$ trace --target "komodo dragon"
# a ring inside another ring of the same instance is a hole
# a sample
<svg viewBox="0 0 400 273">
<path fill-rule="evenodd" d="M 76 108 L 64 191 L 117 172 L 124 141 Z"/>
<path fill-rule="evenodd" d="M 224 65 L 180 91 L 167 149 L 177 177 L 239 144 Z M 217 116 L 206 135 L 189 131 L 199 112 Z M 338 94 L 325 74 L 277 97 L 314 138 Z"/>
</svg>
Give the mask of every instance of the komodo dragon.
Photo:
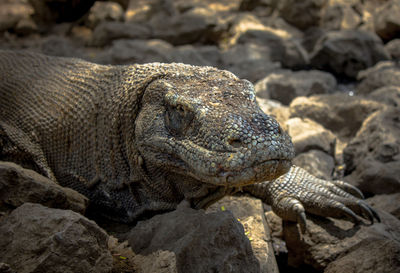
<svg viewBox="0 0 400 273">
<path fill-rule="evenodd" d="M 180 64 L 166 64 L 156 63 L 120 66 L 100 65 L 73 58 L 48 57 L 44 55 L 24 52 L 0 51 L 0 160 L 12 161 L 33 169 L 62 185 L 77 190 L 88 197 L 99 213 L 111 219 L 123 222 L 134 222 L 146 213 L 157 213 L 175 209 L 180 201 L 187 200 L 193 208 L 205 208 L 225 196 L 240 192 L 247 192 L 270 204 L 275 212 L 284 219 L 299 222 L 303 232 L 305 228 L 305 212 L 325 216 L 348 218 L 356 222 L 360 221 L 357 214 L 373 222 L 375 217 L 379 222 L 378 214 L 363 201 L 361 191 L 342 181 L 327 181 L 315 178 L 304 170 L 290 164 L 295 152 L 290 138 L 276 121 L 261 110 L 256 101 L 253 86 L 249 81 L 239 79 L 231 73 L 210 67 L 202 67 Z"/>
</svg>

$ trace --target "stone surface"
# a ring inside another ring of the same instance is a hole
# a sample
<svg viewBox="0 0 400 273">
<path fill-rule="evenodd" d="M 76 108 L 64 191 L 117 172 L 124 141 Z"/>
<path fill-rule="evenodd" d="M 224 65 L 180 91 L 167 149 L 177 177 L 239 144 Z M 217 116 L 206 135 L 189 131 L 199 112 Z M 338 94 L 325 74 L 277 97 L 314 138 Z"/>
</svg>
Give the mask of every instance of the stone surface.
<svg viewBox="0 0 400 273">
<path fill-rule="evenodd" d="M 285 125 L 288 133 L 291 137 L 294 145 L 296 155 L 314 149 L 323 151 L 328 154 L 334 155 L 336 139 L 335 135 L 330 131 L 324 128 L 324 127 L 310 119 L 292 118 L 287 120 Z"/>
<path fill-rule="evenodd" d="M 89 45 L 98 46 L 104 46 L 108 44 L 112 43 L 113 40 L 120 39 L 143 39 L 150 38 L 151 32 L 150 28 L 144 25 L 129 23 L 129 24 L 121 22 L 100 22 L 94 30 L 92 40 Z"/>
<path fill-rule="evenodd" d="M 254 255 L 258 259 L 260 266 L 260 272 L 271 273 L 277 273 L 279 272 L 275 258 L 273 248 L 271 243 L 271 233 L 264 214 L 263 205 L 260 199 L 246 196 L 227 196 L 211 206 L 207 209 L 207 213 L 228 210 L 232 212 L 234 216 L 238 219 L 243 226 L 245 231 L 245 235 L 249 238 Z"/>
<path fill-rule="evenodd" d="M 92 7 L 90 8 L 85 24 L 92 28 L 93 28 L 99 24 L 100 22 L 113 21 L 122 21 L 124 18 L 124 11 L 120 4 L 119 4 L 115 2 L 104 2 L 96 1 Z"/>
<path fill-rule="evenodd" d="M 381 87 L 386 86 L 400 86 L 400 64 L 394 62 L 389 61 L 385 62 L 381 62 L 377 64 L 373 67 L 369 69 L 360 72 L 358 76 L 358 80 L 361 81 L 357 87 L 357 93 L 365 95 L 370 93 Z"/>
<path fill-rule="evenodd" d="M 400 192 L 400 178 L 399 174 L 400 166 L 400 108 L 389 107 L 373 114 L 365 120 L 356 136 L 350 142 L 344 150 L 344 161 L 346 165 L 346 173 L 348 176 L 348 180 L 365 192 L 375 194 L 386 194 Z"/>
<path fill-rule="evenodd" d="M 390 40 L 394 38 L 398 38 L 400 33 L 400 16 L 399 18 L 400 10 L 400 0 L 390 0 L 376 10 L 374 15 L 374 19 L 375 31 L 382 39 L 386 40 Z"/>
<path fill-rule="evenodd" d="M 336 85 L 336 79 L 330 74 L 325 72 L 313 70 L 309 71 L 303 71 L 293 72 L 289 70 L 280 70 L 270 74 L 266 77 L 255 84 L 256 95 L 261 98 L 278 100 L 287 106 L 296 96 L 307 96 L 317 94 L 324 94 L 334 92 Z"/>
<path fill-rule="evenodd" d="M 307 0 L 303 1 L 289 0 L 279 1 L 279 12 L 282 17 L 291 24 L 295 26 L 300 29 L 306 29 L 310 27 L 319 25 L 324 11 L 324 8 L 329 1 L 327 0 Z"/>
<path fill-rule="evenodd" d="M 254 256 L 249 239 L 245 236 L 243 227 L 230 212 L 222 211 L 207 214 L 202 210 L 194 210 L 180 205 L 176 211 L 156 216 L 146 221 L 139 222 L 130 232 L 128 239 L 130 245 L 135 253 L 146 256 L 161 250 L 171 252 L 175 255 L 176 261 L 177 272 L 260 272 L 260 266 L 258 261 Z"/>
<path fill-rule="evenodd" d="M 24 1 L 18 0 L 4 0 L 0 2 L 0 32 L 4 32 L 13 28 L 17 25 L 20 20 L 29 18 L 33 13 L 33 8 L 29 4 Z"/>
<path fill-rule="evenodd" d="M 339 3 L 328 6 L 323 14 L 322 21 L 321 25 L 325 28 L 332 30 L 351 29 L 357 29 L 362 22 L 362 16 L 357 8 L 358 8 L 358 5 L 353 3 L 348 3 L 349 1 L 337 1 L 341 3 Z"/>
<path fill-rule="evenodd" d="M 388 194 L 376 195 L 368 199 L 367 198 L 368 203 L 372 205 L 373 207 L 387 212 L 391 214 L 400 220 L 400 193 L 395 193 L 391 194 Z"/>
<path fill-rule="evenodd" d="M 375 101 L 351 96 L 341 93 L 335 93 L 337 94 L 323 95 L 317 95 L 306 98 L 307 97 L 299 97 L 292 101 L 290 108 L 291 117 L 295 117 L 308 118 L 313 120 L 330 130 L 340 138 L 343 139 L 348 139 L 352 137 L 356 134 L 364 120 L 366 118 L 372 113 L 382 108 L 383 105 Z"/>
<path fill-rule="evenodd" d="M 392 59 L 392 60 L 396 61 L 400 61 L 400 39 L 396 39 L 392 40 L 385 45 L 385 48 L 390 55 Z"/>
<path fill-rule="evenodd" d="M 332 174 L 334 170 L 335 166 L 334 158 L 330 155 L 320 150 L 310 150 L 310 151 L 297 155 L 293 160 L 293 164 L 303 168 L 311 174 L 319 178 L 327 180 L 332 180 Z"/>
<path fill-rule="evenodd" d="M 45 177 L 32 170 L 25 169 L 16 164 L 9 162 L 0 162 L 0 210 L 5 211 L 18 207 L 28 202 L 41 204 L 50 207 L 64 209 L 69 209 L 77 212 L 83 214 L 88 204 L 88 199 L 79 193 L 71 189 L 62 187 Z"/>
<path fill-rule="evenodd" d="M 299 267 L 305 263 L 311 265 L 318 270 L 328 269 L 332 272 L 395 272 L 400 264 L 400 221 L 393 216 L 378 209 L 378 213 L 381 218 L 382 222 L 371 225 L 367 224 L 354 225 L 353 223 L 343 220 L 332 219 L 308 216 L 307 225 L 307 232 L 304 234 L 300 234 L 297 225 L 291 222 L 285 222 L 283 226 L 284 238 L 286 242 L 289 256 L 288 258 L 289 264 L 295 267 Z"/>
<path fill-rule="evenodd" d="M 379 102 L 392 106 L 396 107 L 400 107 L 400 86 L 385 86 L 378 89 L 377 89 L 368 95 L 368 98 L 372 99 Z"/>
<path fill-rule="evenodd" d="M 357 30 L 344 30 L 340 31 L 331 31 L 327 32 L 318 40 L 310 57 L 311 64 L 314 68 L 331 71 L 338 75 L 353 78 L 357 77 L 358 72 L 374 65 L 379 61 L 388 60 L 390 57 L 386 51 L 380 38 L 373 33 Z"/>
<path fill-rule="evenodd" d="M 2 219 L 0 223 L 0 253 L 1 261 L 9 264 L 12 269 L 18 272 L 24 273 L 33 272 L 97 272 L 111 272 L 112 266 L 112 258 L 108 250 L 107 245 L 108 235 L 93 222 L 78 214 L 69 210 L 51 209 L 38 204 L 26 203 L 16 209 L 8 216 Z"/>
</svg>

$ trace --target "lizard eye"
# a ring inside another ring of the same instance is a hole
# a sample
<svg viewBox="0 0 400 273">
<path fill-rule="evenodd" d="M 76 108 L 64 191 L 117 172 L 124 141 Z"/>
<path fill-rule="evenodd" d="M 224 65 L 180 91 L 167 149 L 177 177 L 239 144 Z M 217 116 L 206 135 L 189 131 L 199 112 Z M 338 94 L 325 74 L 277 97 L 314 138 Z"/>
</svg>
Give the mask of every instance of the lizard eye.
<svg viewBox="0 0 400 273">
<path fill-rule="evenodd" d="M 190 124 L 193 118 L 193 113 L 185 107 L 179 104 L 175 106 L 169 105 L 168 105 L 166 110 L 165 122 L 167 127 L 172 134 L 177 135 L 184 133 L 187 128 Z"/>
</svg>

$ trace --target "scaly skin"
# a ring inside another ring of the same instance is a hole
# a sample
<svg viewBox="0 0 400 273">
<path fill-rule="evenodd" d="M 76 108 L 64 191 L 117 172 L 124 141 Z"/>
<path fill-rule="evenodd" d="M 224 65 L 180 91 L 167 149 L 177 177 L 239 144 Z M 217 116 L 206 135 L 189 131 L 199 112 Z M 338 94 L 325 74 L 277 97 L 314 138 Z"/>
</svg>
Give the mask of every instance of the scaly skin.
<svg viewBox="0 0 400 273">
<path fill-rule="evenodd" d="M 181 201 L 186 200 L 195 208 L 205 208 L 226 195 L 242 191 L 248 192 L 263 199 L 284 219 L 298 221 L 305 228 L 305 211 L 320 215 L 338 217 L 348 216 L 357 220 L 355 213 L 373 220 L 377 213 L 356 197 L 361 197 L 358 190 L 343 182 L 329 182 L 317 179 L 290 163 L 294 153 L 290 138 L 273 118 L 263 113 L 256 102 L 252 84 L 245 80 L 241 80 L 229 72 L 209 67 L 199 67 L 181 64 L 162 64 L 158 63 L 124 66 L 103 66 L 76 59 L 49 57 L 37 54 L 5 51 L 0 53 L 0 160 L 12 161 L 34 169 L 64 186 L 71 187 L 87 196 L 98 213 L 118 221 L 131 222 L 148 213 L 158 213 L 175 208 Z"/>
</svg>

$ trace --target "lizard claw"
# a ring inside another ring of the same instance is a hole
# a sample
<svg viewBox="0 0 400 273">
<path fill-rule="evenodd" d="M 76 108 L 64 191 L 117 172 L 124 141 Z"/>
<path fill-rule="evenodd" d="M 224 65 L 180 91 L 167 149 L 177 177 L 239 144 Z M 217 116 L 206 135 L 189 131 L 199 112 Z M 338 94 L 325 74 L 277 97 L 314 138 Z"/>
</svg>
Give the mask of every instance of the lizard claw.
<svg viewBox="0 0 400 273">
<path fill-rule="evenodd" d="M 328 181 L 316 178 L 301 168 L 293 166 L 288 173 L 272 181 L 268 182 L 264 187 L 268 192 L 269 200 L 273 210 L 281 217 L 286 220 L 298 222 L 303 233 L 306 228 L 306 219 L 305 212 L 325 217 L 346 218 L 350 220 L 356 224 L 360 223 L 360 217 L 364 218 L 373 223 L 375 219 L 380 222 L 378 214 L 366 203 L 359 198 L 364 198 L 363 194 L 355 187 L 343 181 Z"/>
</svg>

